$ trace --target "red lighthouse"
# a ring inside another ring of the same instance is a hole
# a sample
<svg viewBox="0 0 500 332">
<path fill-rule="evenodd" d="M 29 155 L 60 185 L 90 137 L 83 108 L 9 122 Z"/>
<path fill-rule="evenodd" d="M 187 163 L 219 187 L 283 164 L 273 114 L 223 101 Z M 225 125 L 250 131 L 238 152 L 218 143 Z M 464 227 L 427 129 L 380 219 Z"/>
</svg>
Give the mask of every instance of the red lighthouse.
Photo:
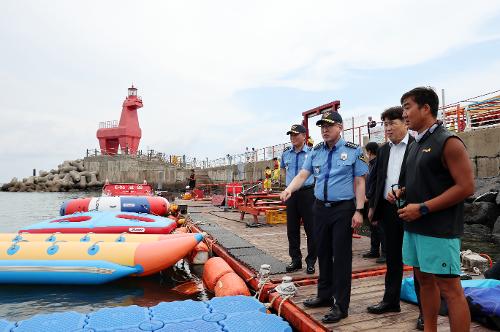
<svg viewBox="0 0 500 332">
<path fill-rule="evenodd" d="M 132 85 L 128 90 L 128 95 L 124 102 L 123 102 L 120 120 L 118 124 L 114 121 L 101 122 L 96 135 L 99 141 L 101 153 L 111 155 L 117 154 L 119 145 L 123 153 L 136 154 L 139 144 L 141 136 L 141 129 L 139 125 L 137 110 L 143 106 L 142 100 L 137 95 L 137 89 Z"/>
</svg>

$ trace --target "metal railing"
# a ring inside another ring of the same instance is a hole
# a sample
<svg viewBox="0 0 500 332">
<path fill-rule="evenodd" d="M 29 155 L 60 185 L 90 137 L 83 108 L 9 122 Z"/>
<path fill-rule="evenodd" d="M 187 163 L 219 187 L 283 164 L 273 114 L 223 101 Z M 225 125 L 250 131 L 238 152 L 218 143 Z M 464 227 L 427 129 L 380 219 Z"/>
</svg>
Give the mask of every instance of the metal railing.
<svg viewBox="0 0 500 332">
<path fill-rule="evenodd" d="M 211 160 L 207 158 L 204 160 L 197 161 L 197 166 L 203 168 L 209 168 L 226 166 L 247 163 L 272 160 L 274 158 L 280 158 L 285 148 L 292 144 L 288 142 L 284 143 L 275 145 L 262 148 L 251 148 L 247 147 L 245 152 L 238 154 L 232 155 L 228 154 L 224 157 L 219 158 Z"/>
<path fill-rule="evenodd" d="M 280 158 L 285 148 L 291 145 L 290 141 L 262 148 L 246 147 L 245 151 L 238 154 L 228 155 L 215 159 L 198 159 L 181 155 L 170 155 L 153 150 L 137 151 L 136 157 L 148 160 L 159 159 L 170 165 L 182 168 L 212 168 L 271 160 L 275 158 Z M 500 95 L 480 101 L 473 101 L 476 97 L 471 98 L 439 108 L 443 113 L 442 121 L 449 130 L 462 131 L 478 128 L 500 125 Z M 351 118 L 344 119 L 342 136 L 346 140 L 362 146 L 364 137 L 382 144 L 386 139 L 382 122 L 373 121 L 369 116 L 367 122 L 365 117 Z M 118 121 L 100 122 L 100 128 L 112 128 L 118 126 Z M 87 149 L 87 156 L 96 155 L 103 155 L 100 149 Z M 127 150 L 118 152 L 118 154 L 128 154 Z M 466 107 L 460 105 L 462 103 L 469 103 Z M 489 93 L 479 97 L 493 94 Z"/>
<path fill-rule="evenodd" d="M 119 124 L 118 120 L 111 120 L 107 121 L 99 122 L 99 128 L 114 128 L 118 127 Z"/>
<path fill-rule="evenodd" d="M 203 168 L 211 168 L 218 167 L 263 161 L 269 161 L 275 158 L 280 159 L 283 152 L 286 147 L 291 146 L 291 142 L 288 142 L 262 148 L 249 148 L 247 147 L 245 152 L 238 154 L 231 155 L 211 160 L 206 159 L 198 162 L 196 166 Z M 348 128 L 344 127 L 342 135 L 345 140 L 355 143 L 361 146 L 363 145 L 363 137 L 376 138 L 376 141 L 385 142 L 385 137 L 381 122 L 376 122 L 371 120 L 370 116 L 366 124 L 358 125 L 354 125 L 355 123 L 354 118 L 347 121 Z M 364 120 L 358 119 L 359 122 Z"/>
<path fill-rule="evenodd" d="M 105 156 L 120 156 L 125 155 L 142 160 L 152 161 L 153 160 L 158 160 L 170 165 L 182 168 L 193 168 L 197 167 L 197 163 L 196 158 L 191 158 L 184 156 L 186 155 L 180 156 L 170 155 L 152 149 L 142 150 L 138 150 L 136 154 L 132 154 L 128 153 L 128 148 L 123 150 L 119 149 L 115 155 L 111 155 L 103 152 L 102 150 L 97 148 L 91 149 L 86 149 L 86 157 Z"/>
<path fill-rule="evenodd" d="M 500 125 L 500 95 L 499 95 L 479 101 L 474 101 L 475 97 L 440 108 L 442 110 L 443 118 L 443 122 L 449 130 L 459 132 Z M 463 103 L 467 103 L 469 105 L 462 106 Z"/>
</svg>

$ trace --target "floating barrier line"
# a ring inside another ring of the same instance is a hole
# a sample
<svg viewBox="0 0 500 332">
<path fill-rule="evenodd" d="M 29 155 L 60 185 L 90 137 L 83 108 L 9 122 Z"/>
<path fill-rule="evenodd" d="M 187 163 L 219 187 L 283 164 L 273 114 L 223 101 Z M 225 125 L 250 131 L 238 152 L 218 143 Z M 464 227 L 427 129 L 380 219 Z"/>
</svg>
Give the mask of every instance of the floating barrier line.
<svg viewBox="0 0 500 332">
<path fill-rule="evenodd" d="M 295 304 L 285 300 L 283 305 L 281 299 L 273 301 L 273 294 L 269 294 L 269 291 L 277 285 L 271 283 L 267 283 L 262 287 L 258 300 L 266 302 L 269 298 L 273 303 L 273 308 L 283 314 L 283 317 L 295 327 L 304 332 L 321 331 L 328 331 L 324 326 L 317 322 L 306 313 L 300 309 Z M 233 258 L 222 246 L 215 242 L 212 245 L 213 252 L 218 256 L 224 259 L 233 270 L 242 278 L 246 281 L 254 291 L 259 291 L 259 282 L 256 274 Z M 191 223 L 191 229 L 198 232 L 202 232 L 198 227 Z M 274 296 L 279 296 L 278 294 L 274 294 Z M 261 298 L 263 294 L 265 298 Z"/>
<path fill-rule="evenodd" d="M 276 292 L 270 294 L 269 298 L 271 301 L 273 309 L 280 312 L 283 318 L 285 318 L 289 323 L 300 331 L 331 331 L 324 326 L 316 321 L 308 314 L 302 310 L 293 303 L 284 299 Z"/>
</svg>

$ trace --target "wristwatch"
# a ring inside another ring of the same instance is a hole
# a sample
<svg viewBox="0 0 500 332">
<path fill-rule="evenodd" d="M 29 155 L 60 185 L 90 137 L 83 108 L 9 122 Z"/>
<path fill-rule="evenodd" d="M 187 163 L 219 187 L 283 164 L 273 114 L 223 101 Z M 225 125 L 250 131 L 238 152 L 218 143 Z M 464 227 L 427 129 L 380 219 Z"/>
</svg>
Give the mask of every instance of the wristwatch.
<svg viewBox="0 0 500 332">
<path fill-rule="evenodd" d="M 423 216 L 429 213 L 430 212 L 428 206 L 424 203 L 420 203 L 419 209 L 421 216 Z"/>
<path fill-rule="evenodd" d="M 360 212 L 362 215 L 364 211 L 364 208 L 359 208 L 361 209 L 356 209 L 356 212 Z"/>
</svg>

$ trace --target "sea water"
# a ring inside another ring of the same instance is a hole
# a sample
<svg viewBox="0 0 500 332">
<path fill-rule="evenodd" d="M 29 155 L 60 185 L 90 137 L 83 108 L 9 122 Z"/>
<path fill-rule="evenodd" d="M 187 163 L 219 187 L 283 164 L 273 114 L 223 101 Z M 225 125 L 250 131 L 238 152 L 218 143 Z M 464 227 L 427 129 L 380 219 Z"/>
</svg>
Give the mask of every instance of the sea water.
<svg viewBox="0 0 500 332">
<path fill-rule="evenodd" d="M 209 298 L 203 290 L 190 295 L 186 294 L 191 292 L 180 292 L 175 290 L 176 286 L 187 282 L 202 290 L 199 266 L 191 266 L 181 261 L 172 268 L 160 274 L 143 278 L 126 278 L 110 283 L 102 285 L 82 285 L 78 286 L 58 285 L 10 285 L 0 284 L 0 318 L 12 321 L 22 320 L 39 313 L 62 312 L 72 310 L 84 313 L 105 307 L 126 306 L 135 304 L 141 306 L 153 306 L 163 301 L 170 301 L 190 299 L 199 300 L 205 300 Z M 61 204 L 65 201 L 74 198 L 100 195 L 100 192 L 52 193 L 14 193 L 0 192 L 0 233 L 15 232 L 25 226 L 47 219 L 58 217 Z"/>
</svg>

